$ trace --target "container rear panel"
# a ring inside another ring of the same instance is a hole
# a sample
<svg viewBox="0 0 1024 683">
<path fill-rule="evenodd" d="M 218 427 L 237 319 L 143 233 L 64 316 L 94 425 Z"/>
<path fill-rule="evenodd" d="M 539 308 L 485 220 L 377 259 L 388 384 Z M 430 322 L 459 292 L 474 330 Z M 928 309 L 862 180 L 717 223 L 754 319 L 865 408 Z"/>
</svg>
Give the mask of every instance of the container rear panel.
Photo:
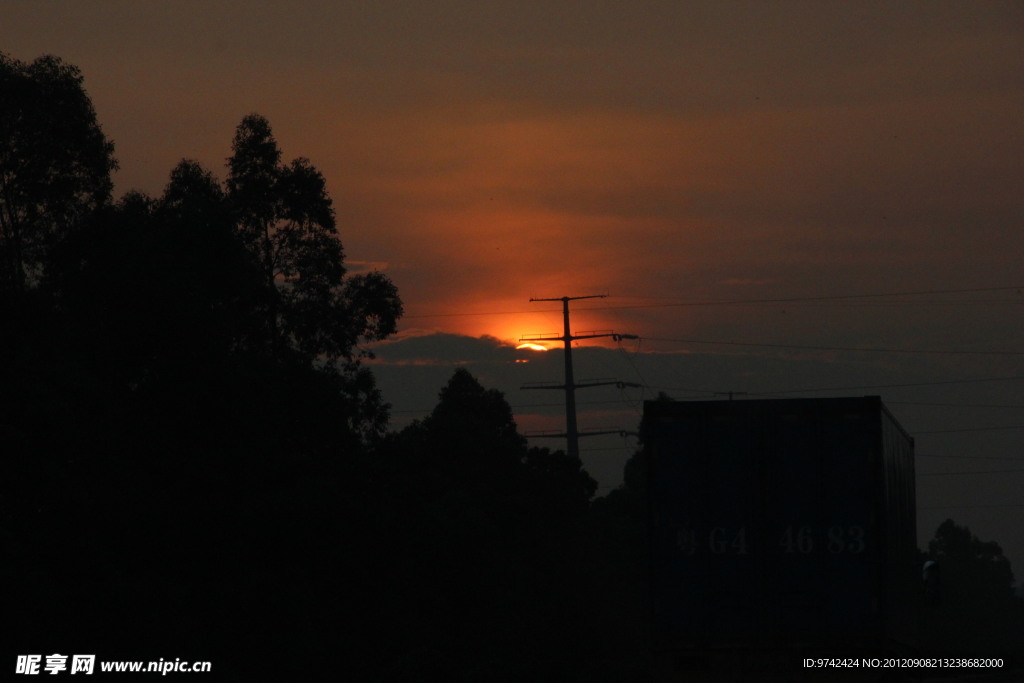
<svg viewBox="0 0 1024 683">
<path fill-rule="evenodd" d="M 913 485 L 899 465 L 883 469 L 882 403 L 877 398 L 675 403 L 648 403 L 645 411 L 646 439 L 651 467 L 652 561 L 655 634 L 661 646 L 672 649 L 872 644 L 885 628 L 886 559 L 893 530 L 882 528 L 887 498 L 906 494 L 886 494 L 887 476 L 902 487 Z M 903 535 L 895 542 L 906 543 L 906 519 L 891 524 Z M 887 435 L 909 452 L 903 432 Z M 893 504 L 905 511 L 905 499 Z"/>
</svg>

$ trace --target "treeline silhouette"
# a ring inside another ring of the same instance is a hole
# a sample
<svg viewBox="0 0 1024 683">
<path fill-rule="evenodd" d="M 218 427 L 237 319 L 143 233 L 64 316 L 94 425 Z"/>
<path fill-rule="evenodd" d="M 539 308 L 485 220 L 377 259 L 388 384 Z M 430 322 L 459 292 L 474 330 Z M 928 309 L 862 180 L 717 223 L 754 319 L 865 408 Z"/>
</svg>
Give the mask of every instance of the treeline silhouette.
<svg viewBox="0 0 1024 683">
<path fill-rule="evenodd" d="M 373 680 L 642 680 L 648 677 L 646 464 L 641 450 L 626 464 L 624 484 L 602 499 L 581 463 L 562 452 L 528 447 L 501 392 L 485 388 L 466 370 L 455 370 L 429 416 L 397 432 L 388 432 L 388 406 L 365 363 L 367 344 L 394 333 L 403 308 L 394 284 L 383 273 L 349 274 L 323 177 L 306 158 L 284 163 L 268 121 L 253 113 L 237 126 L 224 184 L 193 160 L 177 164 L 159 198 L 132 192 L 114 202 L 110 175 L 117 165 L 75 67 L 51 56 L 27 63 L 0 54 L 0 541 L 9 654 L 94 654 L 103 659 L 210 660 L 218 680 L 350 678 Z M 949 521 L 931 551 L 948 570 L 931 604 L 935 643 L 959 642 L 962 622 L 1001 611 L 1004 627 L 1020 617 L 1007 561 L 989 545 L 975 546 Z M 990 598 L 956 597 L 963 585 Z"/>
</svg>

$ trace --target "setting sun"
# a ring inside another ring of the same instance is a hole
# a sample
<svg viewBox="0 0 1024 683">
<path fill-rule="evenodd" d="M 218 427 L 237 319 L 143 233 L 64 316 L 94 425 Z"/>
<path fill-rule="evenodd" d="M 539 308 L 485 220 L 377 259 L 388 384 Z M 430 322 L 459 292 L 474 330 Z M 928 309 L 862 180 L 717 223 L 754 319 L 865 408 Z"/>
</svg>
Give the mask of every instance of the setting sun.
<svg viewBox="0 0 1024 683">
<path fill-rule="evenodd" d="M 546 351 L 550 349 L 542 345 L 533 343 L 524 343 L 517 346 L 516 349 L 527 349 L 535 351 Z"/>
</svg>

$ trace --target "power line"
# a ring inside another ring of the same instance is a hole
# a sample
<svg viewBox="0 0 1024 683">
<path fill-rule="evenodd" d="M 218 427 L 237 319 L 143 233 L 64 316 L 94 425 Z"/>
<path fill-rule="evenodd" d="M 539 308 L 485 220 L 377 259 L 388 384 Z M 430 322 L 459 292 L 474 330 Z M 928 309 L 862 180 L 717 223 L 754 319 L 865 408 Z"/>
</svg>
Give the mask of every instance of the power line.
<svg viewBox="0 0 1024 683">
<path fill-rule="evenodd" d="M 915 458 L 940 458 L 951 459 L 974 460 L 989 460 L 1012 461 L 1024 462 L 1024 457 L 1004 456 L 981 456 L 959 455 L 927 454 L 915 453 Z"/>
<path fill-rule="evenodd" d="M 535 309 L 537 310 L 505 311 L 460 312 L 448 313 L 434 313 L 403 315 L 402 319 L 436 318 L 443 317 L 458 317 L 481 316 L 510 315 L 518 315 L 539 313 L 552 312 L 559 312 L 558 309 Z"/>
<path fill-rule="evenodd" d="M 959 355 L 988 355 L 1011 356 L 1024 356 L 1024 351 L 990 351 L 944 350 L 905 349 L 874 347 L 851 347 L 781 344 L 702 340 L 690 339 L 643 337 L 644 340 L 692 344 L 733 346 L 803 350 L 827 351 L 866 352 L 899 353 L 904 354 Z"/>
<path fill-rule="evenodd" d="M 859 385 L 835 387 L 812 388 L 765 392 L 756 392 L 751 395 L 762 395 L 766 396 L 773 395 L 820 392 L 827 391 L 846 391 L 868 389 L 908 388 L 913 387 L 948 385 L 991 382 L 1024 380 L 1024 376 L 1016 375 L 1014 376 L 980 378 L 957 380 L 945 380 L 925 382 L 894 384 Z"/>
<path fill-rule="evenodd" d="M 825 301 L 836 301 L 875 298 L 945 294 L 977 293 L 1024 290 L 1024 285 L 1003 287 L 927 290 L 895 292 L 805 297 L 795 297 L 727 300 L 684 301 L 667 303 L 608 306 L 602 307 L 606 310 L 631 310 L 651 308 L 755 304 L 776 303 L 791 303 Z M 438 313 L 431 313 L 404 315 L 402 319 L 504 315 L 518 315 L 551 312 L 559 312 L 559 308 L 526 310 Z M 600 310 L 600 307 L 582 307 L 578 310 Z M 633 297 L 641 299 L 656 299 L 653 297 Z M 905 302 L 909 304 L 919 305 L 920 302 Z M 977 304 L 981 302 L 974 301 L 965 303 Z"/>
<path fill-rule="evenodd" d="M 937 430 L 931 430 L 915 431 L 914 435 L 923 434 L 937 434 L 950 433 L 971 432 L 1000 431 L 1020 429 L 1024 429 L 1024 425 L 1017 425 L 1013 426 L 980 427 L 976 428 L 961 428 Z"/>
<path fill-rule="evenodd" d="M 919 506 L 917 510 L 936 510 L 959 509 L 979 509 L 1002 508 L 1011 508 L 1024 507 L 1024 504 L 983 504 L 979 505 L 953 505 L 931 506 Z"/>
<path fill-rule="evenodd" d="M 1023 380 L 1024 376 L 1008 376 L 1002 377 L 979 378 L 958 380 L 945 380 L 926 382 L 891 384 L 857 385 L 795 389 L 758 392 L 751 392 L 751 396 L 770 396 L 790 394 L 811 393 L 834 391 L 854 391 L 878 389 L 907 388 L 926 386 L 949 385 L 1003 381 L 1010 381 Z M 714 396 L 715 392 L 709 390 L 689 388 L 658 386 L 651 386 L 650 389 L 668 392 L 681 392 L 690 394 L 692 399 L 706 396 Z"/>
<path fill-rule="evenodd" d="M 640 381 L 641 384 L 646 391 L 648 384 L 646 380 L 635 363 L 633 361 L 629 354 L 624 350 L 620 344 L 618 347 L 623 356 L 629 364 Z"/>
<path fill-rule="evenodd" d="M 622 306 L 608 307 L 611 311 L 616 308 L 623 309 L 663 307 L 696 306 L 745 304 L 758 303 L 790 303 L 816 301 L 828 301 L 905 296 L 963 293 L 978 293 L 1016 290 L 1020 293 L 1024 286 L 1011 286 L 1007 287 L 979 288 L 928 290 L 921 290 L 898 292 L 840 295 L 828 295 L 808 297 L 796 297 L 706 301 Z"/>
<path fill-rule="evenodd" d="M 997 409 L 1005 409 L 1024 410 L 1024 405 L 1002 404 L 981 404 L 959 403 L 912 402 L 908 401 L 887 401 L 887 405 L 907 405 L 933 407 L 968 408 Z"/>
<path fill-rule="evenodd" d="M 828 297 L 820 298 L 808 297 L 806 298 L 775 299 L 717 300 L 671 303 L 673 304 L 642 304 L 609 306 L 607 310 L 670 308 L 728 306 L 786 306 L 792 304 L 799 304 L 801 308 L 812 307 L 836 307 L 844 309 L 855 308 L 883 308 L 939 306 L 947 307 L 956 306 L 1020 306 L 1023 301 L 1017 298 L 969 298 L 947 299 L 859 300 L 855 297 Z M 599 310 L 597 306 L 586 306 L 579 309 L 584 311 Z M 896 294 L 888 296 L 900 296 Z"/>
<path fill-rule="evenodd" d="M 1024 469 L 1007 469 L 1005 470 L 985 470 L 965 471 L 943 472 L 918 472 L 917 476 L 956 476 L 963 475 L 988 474 L 1024 473 Z"/>
</svg>

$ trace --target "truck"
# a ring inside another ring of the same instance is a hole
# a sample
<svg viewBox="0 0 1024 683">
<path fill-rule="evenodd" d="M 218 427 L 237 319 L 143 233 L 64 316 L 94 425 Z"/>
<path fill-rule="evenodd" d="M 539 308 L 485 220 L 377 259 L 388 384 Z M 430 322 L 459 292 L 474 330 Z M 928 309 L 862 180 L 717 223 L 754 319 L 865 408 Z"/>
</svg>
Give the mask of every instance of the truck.
<svg viewBox="0 0 1024 683">
<path fill-rule="evenodd" d="M 783 667 L 850 655 L 845 661 L 868 665 L 885 654 L 913 652 L 916 644 L 920 567 L 916 541 L 914 442 L 877 396 L 838 398 L 645 402 L 642 434 L 648 473 L 651 580 L 651 633 L 659 679 L 676 680 L 685 671 L 724 674 L 715 678 L 751 679 L 750 673 L 768 671 L 772 661 Z"/>
</svg>

